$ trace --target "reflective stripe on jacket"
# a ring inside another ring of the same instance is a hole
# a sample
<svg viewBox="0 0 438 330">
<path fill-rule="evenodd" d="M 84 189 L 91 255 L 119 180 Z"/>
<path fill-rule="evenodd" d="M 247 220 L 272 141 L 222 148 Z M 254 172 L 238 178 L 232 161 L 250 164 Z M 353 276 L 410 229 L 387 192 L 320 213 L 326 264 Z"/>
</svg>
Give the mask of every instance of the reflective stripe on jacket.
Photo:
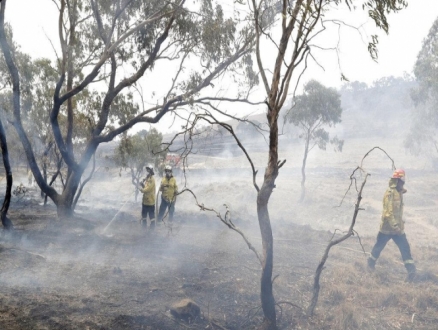
<svg viewBox="0 0 438 330">
<path fill-rule="evenodd" d="M 177 193 L 177 186 L 176 181 L 174 177 L 167 178 L 165 175 L 162 179 L 161 183 L 160 190 L 162 193 L 162 198 L 163 198 L 168 202 L 173 202 Z"/>
<path fill-rule="evenodd" d="M 150 176 L 146 178 L 144 188 L 143 188 L 139 190 L 143 193 L 143 197 L 142 204 L 150 206 L 151 205 L 155 205 L 155 194 L 156 188 L 154 176 Z"/>
<path fill-rule="evenodd" d="M 380 232 L 384 234 L 395 234 L 400 235 L 404 233 L 403 209 L 403 192 L 399 192 L 396 188 L 398 179 L 390 179 L 389 183 L 389 187 L 386 191 L 384 195 L 383 202 L 383 209 L 380 228 Z"/>
</svg>

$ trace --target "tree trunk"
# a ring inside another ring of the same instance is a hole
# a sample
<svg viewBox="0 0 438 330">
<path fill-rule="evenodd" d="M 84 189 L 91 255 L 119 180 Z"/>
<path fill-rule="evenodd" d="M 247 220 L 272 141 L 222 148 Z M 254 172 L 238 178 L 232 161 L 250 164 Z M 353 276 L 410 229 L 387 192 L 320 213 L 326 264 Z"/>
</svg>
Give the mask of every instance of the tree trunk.
<svg viewBox="0 0 438 330">
<path fill-rule="evenodd" d="M 261 300 L 263 313 L 265 318 L 261 329 L 267 330 L 276 329 L 276 321 L 275 300 L 273 295 L 272 284 L 273 260 L 273 238 L 269 215 L 267 204 L 267 201 L 262 199 L 259 194 L 257 201 L 257 208 L 258 218 L 262 236 L 264 261 L 263 259 L 261 282 Z"/>
<path fill-rule="evenodd" d="M 6 174 L 7 182 L 6 188 L 5 197 L 1 210 L 1 222 L 5 229 L 13 229 L 13 225 L 11 221 L 7 216 L 7 213 L 9 208 L 11 197 L 11 192 L 12 188 L 13 180 L 12 172 L 9 160 L 9 156 L 8 152 L 6 136 L 2 122 L 0 118 L 0 142 L 2 153 L 3 162 Z"/>
<path fill-rule="evenodd" d="M 47 182 L 47 167 L 45 163 L 42 165 L 43 179 L 46 184 Z M 44 192 L 41 188 L 41 196 L 42 198 L 45 197 L 45 202 L 47 199 L 47 194 L 46 196 Z M 46 203 L 43 204 L 46 205 Z"/>
<path fill-rule="evenodd" d="M 73 205 L 72 201 L 65 198 L 61 197 L 57 206 L 57 215 L 59 219 L 65 219 L 72 218 L 74 214 Z"/>
<path fill-rule="evenodd" d="M 21 120 L 21 99 L 20 80 L 19 73 L 14 61 L 10 47 L 7 41 L 4 27 L 5 23 L 4 21 L 6 4 L 7 0 L 3 0 L 1 3 L 0 16 L 0 46 L 4 56 L 10 75 L 12 85 L 13 99 L 12 97 L 13 107 L 13 112 L 14 120 L 13 124 L 22 143 L 28 162 L 29 166 L 38 185 L 52 200 L 56 201 L 58 197 L 56 191 L 45 182 L 38 167 L 32 148 L 32 146 L 23 127 Z"/>
<path fill-rule="evenodd" d="M 262 308 L 264 315 L 264 321 L 262 327 L 263 330 L 277 330 L 276 320 L 275 301 L 272 288 L 273 256 L 273 238 L 272 231 L 268 209 L 268 203 L 273 190 L 275 187 L 275 181 L 278 175 L 279 164 L 278 163 L 278 132 L 277 117 L 278 111 L 268 110 L 267 120 L 270 124 L 269 145 L 269 156 L 268 165 L 265 171 L 263 184 L 257 196 L 257 210 L 259 225 L 262 237 L 263 253 L 263 257 L 261 283 L 261 298 Z"/>
<path fill-rule="evenodd" d="M 67 218 L 71 218 L 74 214 L 74 204 L 73 206 L 74 196 L 77 189 L 77 184 L 73 192 L 72 188 L 67 189 L 67 185 L 63 193 L 58 200 L 56 204 L 57 208 L 57 212 L 58 218 L 62 219 Z"/>
<path fill-rule="evenodd" d="M 95 158 L 95 154 L 93 154 L 93 165 L 89 175 L 84 181 L 81 185 L 80 180 L 79 182 L 79 189 L 74 198 L 73 204 L 72 206 L 73 210 L 75 209 L 78 201 L 82 193 L 83 189 L 87 183 L 91 180 L 95 171 L 95 167 L 96 163 Z"/>
<path fill-rule="evenodd" d="M 301 193 L 300 202 L 303 202 L 305 198 L 305 194 L 306 192 L 305 187 L 306 175 L 305 171 L 309 149 L 310 137 L 311 136 L 307 135 L 305 143 L 305 147 L 304 154 L 301 171 L 302 175 L 301 186 Z"/>
</svg>

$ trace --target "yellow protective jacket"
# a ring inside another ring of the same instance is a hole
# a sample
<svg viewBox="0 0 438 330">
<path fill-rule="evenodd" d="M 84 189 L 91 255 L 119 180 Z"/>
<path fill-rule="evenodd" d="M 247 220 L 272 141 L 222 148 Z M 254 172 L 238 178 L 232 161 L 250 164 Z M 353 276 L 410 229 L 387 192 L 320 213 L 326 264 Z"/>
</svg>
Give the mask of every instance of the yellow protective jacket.
<svg viewBox="0 0 438 330">
<path fill-rule="evenodd" d="M 145 205 L 149 205 L 147 206 L 155 205 L 155 196 L 156 186 L 154 176 L 148 176 L 145 181 L 144 184 L 144 188 L 143 188 L 139 190 L 143 193 L 143 197 L 142 204 Z"/>
<path fill-rule="evenodd" d="M 396 188 L 398 179 L 390 179 L 389 183 L 389 187 L 386 191 L 383 198 L 383 209 L 380 228 L 380 232 L 384 234 L 393 234 L 400 235 L 404 233 L 404 222 L 402 218 L 403 214 L 403 194 L 406 190 L 399 192 Z"/>
<path fill-rule="evenodd" d="M 168 179 L 165 175 L 162 179 L 160 187 L 160 191 L 162 192 L 162 198 L 163 198 L 168 202 L 173 202 L 175 199 L 178 190 L 175 178 L 173 176 L 169 178 Z"/>
</svg>

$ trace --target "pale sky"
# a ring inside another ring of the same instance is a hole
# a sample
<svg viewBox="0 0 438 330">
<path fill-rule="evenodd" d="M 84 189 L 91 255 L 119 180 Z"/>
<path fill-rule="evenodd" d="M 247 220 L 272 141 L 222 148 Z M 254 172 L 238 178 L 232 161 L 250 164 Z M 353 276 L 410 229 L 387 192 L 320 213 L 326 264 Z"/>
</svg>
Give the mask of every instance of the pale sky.
<svg viewBox="0 0 438 330">
<path fill-rule="evenodd" d="M 422 43 L 434 21 L 438 16 L 438 0 L 410 0 L 408 8 L 397 14 L 391 15 L 389 19 L 390 28 L 389 35 L 380 32 L 379 47 L 379 58 L 378 63 L 372 61 L 367 51 L 367 39 L 371 34 L 375 34 L 377 30 L 371 20 L 359 12 L 352 14 L 348 11 L 337 13 L 337 18 L 345 16 L 345 22 L 357 26 L 365 24 L 362 30 L 362 39 L 357 31 L 343 27 L 341 31 L 339 45 L 340 65 L 345 76 L 351 81 L 362 81 L 369 84 L 378 79 L 387 76 L 402 76 L 404 72 L 411 73 L 418 53 L 421 47 Z M 59 42 L 57 38 L 57 10 L 52 0 L 9 0 L 6 15 L 6 21 L 10 22 L 13 28 L 15 41 L 21 45 L 22 50 L 30 54 L 34 57 L 55 57 L 49 38 L 59 50 Z M 309 80 L 313 78 L 328 86 L 341 87 L 340 74 L 337 57 L 334 52 L 323 52 L 317 55 L 319 63 L 324 66 L 325 71 L 313 64 L 304 77 L 303 81 Z M 332 45 L 337 45 L 337 31 L 331 38 L 328 43 Z M 233 0 L 221 1 L 229 7 Z M 322 42 L 328 41 L 326 36 Z"/>
</svg>

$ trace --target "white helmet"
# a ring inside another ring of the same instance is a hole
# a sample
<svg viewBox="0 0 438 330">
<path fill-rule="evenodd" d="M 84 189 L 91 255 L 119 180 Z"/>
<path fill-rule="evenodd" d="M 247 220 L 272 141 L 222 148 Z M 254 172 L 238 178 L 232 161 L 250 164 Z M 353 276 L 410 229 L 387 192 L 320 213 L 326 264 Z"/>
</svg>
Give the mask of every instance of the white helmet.
<svg viewBox="0 0 438 330">
<path fill-rule="evenodd" d="M 152 173 L 153 175 L 154 173 L 154 168 L 152 164 L 147 164 L 149 165 L 145 165 L 147 166 L 145 167 L 147 171 Z"/>
<path fill-rule="evenodd" d="M 170 165 L 166 165 L 164 170 L 166 171 L 170 171 L 171 172 L 172 171 L 172 167 Z"/>
</svg>

